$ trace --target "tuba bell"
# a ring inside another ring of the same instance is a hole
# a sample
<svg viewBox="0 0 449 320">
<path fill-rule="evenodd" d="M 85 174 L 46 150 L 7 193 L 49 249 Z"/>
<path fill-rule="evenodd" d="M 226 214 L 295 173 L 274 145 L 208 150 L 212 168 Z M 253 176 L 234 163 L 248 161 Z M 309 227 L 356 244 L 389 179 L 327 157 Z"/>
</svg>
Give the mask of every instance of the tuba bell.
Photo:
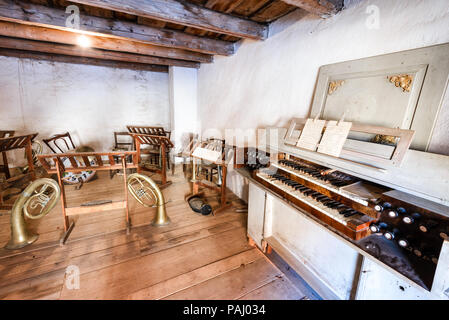
<svg viewBox="0 0 449 320">
<path fill-rule="evenodd" d="M 34 242 L 38 239 L 39 235 L 31 233 L 27 229 L 26 223 L 24 216 L 30 219 L 39 219 L 47 215 L 56 204 L 60 195 L 60 189 L 58 183 L 52 179 L 42 178 L 32 182 L 22 193 L 14 204 L 11 213 L 11 237 L 5 248 L 12 250 L 22 248 Z"/>
<path fill-rule="evenodd" d="M 135 199 L 141 204 L 146 207 L 153 207 L 157 208 L 156 215 L 152 222 L 152 226 L 161 226 L 169 224 L 170 220 L 166 212 L 165 203 L 164 197 L 160 189 L 157 185 L 152 179 L 147 176 L 138 173 L 134 173 L 129 175 L 127 179 L 127 185 L 128 189 Z"/>
</svg>

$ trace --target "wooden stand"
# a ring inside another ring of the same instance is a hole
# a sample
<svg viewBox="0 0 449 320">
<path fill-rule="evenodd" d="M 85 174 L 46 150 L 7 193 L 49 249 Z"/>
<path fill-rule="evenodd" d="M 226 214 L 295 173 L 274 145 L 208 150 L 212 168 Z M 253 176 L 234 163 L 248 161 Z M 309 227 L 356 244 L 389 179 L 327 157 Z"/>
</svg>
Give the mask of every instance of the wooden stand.
<svg viewBox="0 0 449 320">
<path fill-rule="evenodd" d="M 200 186 L 216 191 L 220 194 L 220 205 L 212 211 L 213 215 L 231 207 L 231 203 L 227 202 L 226 197 L 227 166 L 224 158 L 225 158 L 224 152 L 221 152 L 221 157 L 216 162 L 211 162 L 221 167 L 222 171 L 222 182 L 219 187 L 211 183 L 207 183 L 196 179 L 196 168 L 195 159 L 208 160 L 197 157 L 192 153 L 191 157 L 192 159 L 192 194 L 186 195 L 185 199 L 189 198 L 193 195 L 198 195 Z M 196 147 L 201 146 L 201 143 L 198 143 Z"/>
<path fill-rule="evenodd" d="M 3 157 L 3 171 L 5 174 L 7 180 L 6 181 L 0 189 L 8 188 L 11 183 L 26 177 L 30 176 L 32 181 L 36 179 L 35 169 L 33 161 L 32 148 L 32 141 L 39 134 L 35 133 L 33 134 L 18 136 L 13 136 L 4 138 L 0 138 L 0 151 Z M 11 178 L 9 171 L 7 158 L 6 153 L 8 151 L 17 149 L 21 149 L 21 148 L 25 149 L 25 152 L 28 164 L 28 173 L 18 176 Z M 1 195 L 0 198 L 0 209 L 11 209 L 13 205 L 11 204 L 4 204 Z"/>
<path fill-rule="evenodd" d="M 168 137 L 136 133 L 130 133 L 134 140 L 134 143 L 136 148 L 138 165 L 137 170 L 138 174 L 142 171 L 149 171 L 159 173 L 161 176 L 161 181 L 159 182 L 160 188 L 164 188 L 172 183 L 171 181 L 167 181 L 167 154 L 170 149 L 174 147 L 173 143 L 169 139 Z M 149 145 L 156 148 L 160 150 L 160 168 L 148 168 L 141 164 L 141 154 L 143 153 L 141 149 L 141 145 Z"/>
<path fill-rule="evenodd" d="M 95 152 L 73 153 L 38 155 L 38 159 L 49 174 L 57 174 L 59 184 L 61 191 L 61 202 L 64 226 L 64 233 L 60 241 L 62 246 L 66 241 L 74 227 L 74 223 L 69 221 L 69 216 L 119 209 L 125 209 L 126 216 L 127 234 L 129 233 L 131 225 L 129 216 L 128 203 L 128 194 L 126 168 L 137 168 L 137 151 L 127 151 L 125 152 L 119 152 L 99 153 Z M 123 178 L 124 186 L 125 200 L 91 206 L 67 207 L 66 197 L 65 193 L 64 184 L 62 179 L 64 172 L 77 172 L 93 170 L 94 171 L 116 170 L 121 169 L 124 173 Z M 68 158 L 70 162 L 70 167 L 64 166 L 62 158 Z M 89 157 L 95 157 L 96 161 L 94 165 L 89 161 Z M 75 158 L 82 158 L 84 165 L 80 165 Z M 108 157 L 108 163 L 104 163 L 102 157 Z M 127 163 L 127 158 L 131 158 L 133 162 Z M 120 161 L 116 162 L 114 157 L 118 157 Z"/>
</svg>

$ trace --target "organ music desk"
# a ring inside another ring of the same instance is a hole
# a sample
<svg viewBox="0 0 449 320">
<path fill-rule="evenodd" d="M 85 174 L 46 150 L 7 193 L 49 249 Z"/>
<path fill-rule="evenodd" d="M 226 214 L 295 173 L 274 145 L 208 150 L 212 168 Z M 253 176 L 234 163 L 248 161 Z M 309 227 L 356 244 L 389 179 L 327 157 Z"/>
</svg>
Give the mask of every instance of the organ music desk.
<svg viewBox="0 0 449 320">
<path fill-rule="evenodd" d="M 364 165 L 296 148 L 285 143 L 286 128 L 266 128 L 267 135 L 278 137 L 270 144 L 259 144 L 257 148 L 243 148 L 236 151 L 243 153 L 244 164 L 236 164 L 234 169 L 249 183 L 248 236 L 261 250 L 273 249 L 325 299 L 449 299 L 449 210 L 447 197 L 449 189 L 449 157 L 412 150 L 408 150 L 404 161 L 400 167 L 393 166 L 383 169 Z M 430 190 L 439 190 L 430 194 L 428 184 L 432 184 Z M 263 136 L 264 141 L 273 140 Z"/>
</svg>

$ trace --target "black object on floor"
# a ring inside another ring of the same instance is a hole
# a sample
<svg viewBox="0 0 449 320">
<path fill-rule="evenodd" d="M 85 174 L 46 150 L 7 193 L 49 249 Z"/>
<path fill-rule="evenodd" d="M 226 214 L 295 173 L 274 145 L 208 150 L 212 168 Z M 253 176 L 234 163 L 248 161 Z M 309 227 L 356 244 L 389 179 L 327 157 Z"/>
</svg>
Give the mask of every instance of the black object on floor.
<svg viewBox="0 0 449 320">
<path fill-rule="evenodd" d="M 188 202 L 191 208 L 194 212 L 200 213 L 203 215 L 209 215 L 212 211 L 212 207 L 208 204 L 205 203 L 200 197 L 196 196 L 189 198 Z"/>
</svg>

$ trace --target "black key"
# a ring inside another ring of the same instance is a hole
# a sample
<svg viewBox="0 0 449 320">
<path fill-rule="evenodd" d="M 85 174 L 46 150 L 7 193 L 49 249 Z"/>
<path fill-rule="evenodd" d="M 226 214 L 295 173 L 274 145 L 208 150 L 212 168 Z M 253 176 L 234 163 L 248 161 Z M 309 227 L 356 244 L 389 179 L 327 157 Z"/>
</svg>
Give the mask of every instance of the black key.
<svg viewBox="0 0 449 320">
<path fill-rule="evenodd" d="M 307 196 L 313 193 L 314 191 L 310 189 L 307 190 L 302 193 Z"/>
<path fill-rule="evenodd" d="M 358 212 L 354 210 L 351 211 L 351 212 L 344 214 L 344 217 L 350 217 L 354 215 L 358 214 Z"/>
<path fill-rule="evenodd" d="M 345 209 L 347 210 L 343 210 L 339 212 L 340 214 L 344 215 L 349 213 L 353 211 L 352 209 Z"/>
<path fill-rule="evenodd" d="M 324 195 L 322 195 L 315 198 L 317 201 L 323 202 L 324 200 L 328 199 L 328 197 Z"/>
<path fill-rule="evenodd" d="M 332 208 L 334 208 L 340 205 L 340 203 L 336 201 L 332 201 L 327 204 L 328 205 Z"/>
</svg>

